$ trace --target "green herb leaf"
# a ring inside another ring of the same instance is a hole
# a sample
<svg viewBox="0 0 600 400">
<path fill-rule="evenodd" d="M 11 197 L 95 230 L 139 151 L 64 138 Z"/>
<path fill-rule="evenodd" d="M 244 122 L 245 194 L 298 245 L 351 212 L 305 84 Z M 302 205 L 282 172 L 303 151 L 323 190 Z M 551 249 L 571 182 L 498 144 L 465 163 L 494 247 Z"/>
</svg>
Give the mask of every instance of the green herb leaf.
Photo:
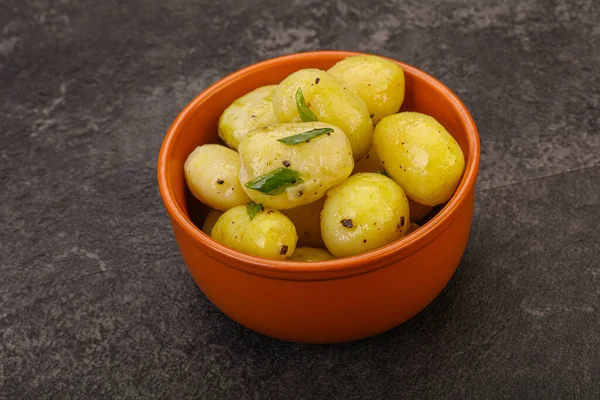
<svg viewBox="0 0 600 400">
<path fill-rule="evenodd" d="M 377 174 L 383 175 L 387 177 L 389 177 L 389 174 L 384 170 L 379 170 L 381 171 L 376 171 Z"/>
<path fill-rule="evenodd" d="M 298 134 L 282 138 L 276 140 L 289 145 L 295 145 L 306 142 L 314 138 L 325 134 L 329 134 L 334 131 L 332 128 L 320 128 L 311 130 Z"/>
<path fill-rule="evenodd" d="M 254 202 L 250 201 L 246 206 L 248 215 L 251 221 L 255 216 L 256 214 L 264 209 L 261 203 L 258 204 Z"/>
<path fill-rule="evenodd" d="M 256 190 L 266 195 L 275 196 L 282 193 L 289 187 L 297 184 L 303 182 L 298 171 L 288 168 L 280 167 L 261 176 L 249 182 L 244 185 L 248 188 Z"/>
<path fill-rule="evenodd" d="M 316 116 L 307 106 L 301 88 L 298 88 L 295 94 L 296 103 L 299 115 L 304 122 L 317 122 L 318 120 Z"/>
</svg>

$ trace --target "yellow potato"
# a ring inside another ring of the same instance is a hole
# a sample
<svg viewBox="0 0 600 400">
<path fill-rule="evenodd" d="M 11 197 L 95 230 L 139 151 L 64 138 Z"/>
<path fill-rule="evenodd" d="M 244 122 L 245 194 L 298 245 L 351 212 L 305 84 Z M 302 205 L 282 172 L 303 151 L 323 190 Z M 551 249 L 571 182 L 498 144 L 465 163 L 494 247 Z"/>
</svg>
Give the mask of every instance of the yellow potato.
<svg viewBox="0 0 600 400">
<path fill-rule="evenodd" d="M 355 163 L 355 167 L 352 174 L 363 172 L 375 172 L 383 170 L 383 166 L 376 152 L 371 148 L 367 155 L 359 160 Z"/>
<path fill-rule="evenodd" d="M 301 89 L 307 106 L 314 113 L 318 120 L 338 127 L 347 135 L 351 145 L 354 159 L 357 160 L 365 156 L 371 147 L 373 127 L 367 107 L 361 99 L 326 72 L 318 69 L 302 69 L 290 75 L 278 85 L 275 90 L 273 104 L 276 117 L 280 122 L 297 122 L 301 121 L 296 102 L 296 93 L 299 87 Z"/>
<path fill-rule="evenodd" d="M 409 227 L 409 229 L 407 233 L 408 234 L 409 234 L 415 231 L 421 227 L 417 224 L 413 222 L 412 221 Z"/>
<path fill-rule="evenodd" d="M 403 102 L 405 93 L 405 79 L 403 71 L 398 64 L 377 56 L 363 55 L 346 58 L 336 64 L 327 71 L 340 81 L 356 94 L 365 102 L 375 124 L 383 118 L 398 112 Z"/>
<path fill-rule="evenodd" d="M 243 205 L 232 208 L 223 214 L 217 221 L 212 230 L 212 237 L 217 241 L 229 247 L 245 253 L 265 258 L 282 260 L 290 257 L 296 249 L 297 235 L 293 223 L 284 215 L 278 211 L 266 209 L 257 213 L 251 221 L 249 217 L 247 207 Z"/>
<path fill-rule="evenodd" d="M 321 199 L 306 205 L 295 208 L 281 211 L 295 224 L 298 235 L 298 246 L 321 247 L 325 247 L 321 237 L 320 222 L 320 215 L 325 203 L 325 195 Z"/>
<path fill-rule="evenodd" d="M 184 165 L 185 177 L 187 185 L 192 194 L 201 202 L 217 210 L 225 211 L 237 205 L 246 204 L 250 200 L 243 190 L 238 177 L 240 168 L 240 161 L 238 153 L 224 146 L 213 144 L 207 144 L 197 147 L 188 157 Z"/>
<path fill-rule="evenodd" d="M 433 118 L 424 114 L 413 112 L 403 112 L 383 118 L 376 126 L 374 136 L 374 148 L 382 161 L 388 174 L 402 187 L 410 199 L 423 205 L 432 206 L 443 203 L 449 200 L 455 191 L 464 171 L 465 165 L 464 155 L 458 144 L 442 125 Z"/>
<path fill-rule="evenodd" d="M 413 221 L 418 221 L 425 217 L 432 209 L 432 207 L 421 204 L 413 201 L 409 199 L 410 217 L 412 222 Z"/>
<path fill-rule="evenodd" d="M 212 231 L 212 229 L 216 223 L 216 222 L 223 213 L 222 211 L 211 209 L 207 214 L 207 215 L 203 224 L 202 229 L 203 232 L 210 236 Z"/>
<path fill-rule="evenodd" d="M 289 259 L 291 261 L 314 262 L 336 259 L 326 250 L 321 248 L 302 247 L 298 247 Z"/>
<path fill-rule="evenodd" d="M 331 254 L 337 257 L 346 257 L 366 252 L 383 246 L 401 238 L 407 233 L 410 224 L 408 200 L 403 191 L 393 180 L 383 175 L 372 173 L 360 173 L 351 177 L 343 183 L 328 192 L 321 218 L 321 229 L 324 242 Z"/>
<path fill-rule="evenodd" d="M 344 181 L 350 174 L 354 166 L 350 144 L 346 136 L 339 128 L 320 122 L 279 124 L 256 129 L 240 142 L 239 151 L 242 163 L 239 177 L 245 192 L 254 202 L 263 204 L 267 208 L 280 210 L 293 208 L 314 202 L 325 195 L 328 189 Z M 285 169 L 297 172 L 299 179 L 289 180 L 290 184 L 282 193 L 268 194 L 247 186 L 268 174 L 280 172 Z M 293 145 L 283 143 L 279 140 L 316 129 L 327 129 L 331 132 L 313 138 L 308 141 Z"/>
<path fill-rule="evenodd" d="M 273 109 L 273 96 L 276 85 L 269 85 L 254 90 L 236 100 L 229 106 L 225 110 L 220 118 L 218 126 L 218 134 L 228 146 L 236 150 L 242 138 L 246 136 L 249 132 L 259 127 L 275 123 L 276 119 Z"/>
</svg>

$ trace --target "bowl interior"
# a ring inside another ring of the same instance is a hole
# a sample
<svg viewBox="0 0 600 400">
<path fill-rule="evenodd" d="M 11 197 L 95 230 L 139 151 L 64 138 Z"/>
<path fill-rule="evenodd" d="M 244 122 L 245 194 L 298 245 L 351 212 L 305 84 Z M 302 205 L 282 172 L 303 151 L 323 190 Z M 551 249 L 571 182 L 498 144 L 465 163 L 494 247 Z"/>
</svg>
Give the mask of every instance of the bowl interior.
<svg viewBox="0 0 600 400">
<path fill-rule="evenodd" d="M 313 52 L 286 56 L 266 61 L 243 69 L 219 81 L 198 95 L 179 115 L 165 139 L 159 160 L 159 181 L 163 192 L 170 191 L 175 202 L 186 218 L 197 225 L 202 223 L 207 209 L 191 196 L 186 187 L 183 171 L 184 162 L 195 147 L 204 144 L 218 142 L 217 126 L 220 115 L 231 102 L 252 90 L 265 85 L 276 84 L 292 73 L 303 68 L 312 68 L 327 69 L 343 58 L 360 53 L 340 52 Z M 461 182 L 453 198 L 448 204 L 452 203 L 468 180 L 471 185 L 475 182 L 479 158 L 479 141 L 474 123 L 469 113 L 457 97 L 445 86 L 427 74 L 409 65 L 392 60 L 400 64 L 405 73 L 406 85 L 405 99 L 400 111 L 415 111 L 431 115 L 441 123 L 457 141 L 465 155 L 466 169 Z M 425 227 L 415 232 L 426 231 Z M 160 174 L 167 174 L 162 180 Z"/>
</svg>

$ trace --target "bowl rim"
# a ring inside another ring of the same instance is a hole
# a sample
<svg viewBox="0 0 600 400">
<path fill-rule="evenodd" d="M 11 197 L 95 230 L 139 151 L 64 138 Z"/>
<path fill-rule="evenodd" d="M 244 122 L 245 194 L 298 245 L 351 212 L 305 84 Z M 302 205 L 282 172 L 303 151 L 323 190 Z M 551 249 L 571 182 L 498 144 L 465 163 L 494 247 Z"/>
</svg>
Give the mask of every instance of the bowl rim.
<svg viewBox="0 0 600 400">
<path fill-rule="evenodd" d="M 249 65 L 226 76 L 205 89 L 183 108 L 166 133 L 161 146 L 157 163 L 157 174 L 160 193 L 174 229 L 176 225 L 181 228 L 204 254 L 226 265 L 251 274 L 278 279 L 295 280 L 316 280 L 337 279 L 364 273 L 387 266 L 392 262 L 405 258 L 418 251 L 434 240 L 449 227 L 458 208 L 468 197 L 476 182 L 480 158 L 480 140 L 474 120 L 467 108 L 454 92 L 441 82 L 429 74 L 409 64 L 383 56 L 379 56 L 400 65 L 406 75 L 407 71 L 417 79 L 425 81 L 442 93 L 451 101 L 461 122 L 465 126 L 468 151 L 465 171 L 454 194 L 440 212 L 429 221 L 423 227 L 399 240 L 382 247 L 354 256 L 319 262 L 303 262 L 265 259 L 243 253 L 225 246 L 217 242 L 198 228 L 178 205 L 171 183 L 168 178 L 169 160 L 174 147 L 175 140 L 187 118 L 214 94 L 243 79 L 250 73 L 256 73 L 283 64 L 301 61 L 308 62 L 321 59 L 342 59 L 346 57 L 360 55 L 375 55 L 369 53 L 335 50 L 303 52 L 280 56 Z"/>
</svg>

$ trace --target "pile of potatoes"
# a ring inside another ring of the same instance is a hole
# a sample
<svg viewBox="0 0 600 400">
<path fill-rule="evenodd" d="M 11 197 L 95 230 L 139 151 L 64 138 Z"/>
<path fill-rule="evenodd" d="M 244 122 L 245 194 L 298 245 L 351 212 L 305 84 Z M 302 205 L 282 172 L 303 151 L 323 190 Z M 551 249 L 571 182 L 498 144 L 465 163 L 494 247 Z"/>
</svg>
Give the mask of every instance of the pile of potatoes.
<svg viewBox="0 0 600 400">
<path fill-rule="evenodd" d="M 304 69 L 293 73 L 277 85 L 260 87 L 236 100 L 223 112 L 218 125 L 219 136 L 227 146 L 210 144 L 197 147 L 188 157 L 184 165 L 187 187 L 196 198 L 211 208 L 201 229 L 216 241 L 247 254 L 276 260 L 320 261 L 360 254 L 386 245 L 400 239 L 419 227 L 414 223 L 427 215 L 433 206 L 447 202 L 456 189 L 465 167 L 464 156 L 458 144 L 442 125 L 430 116 L 414 112 L 398 112 L 404 100 L 405 86 L 404 72 L 397 64 L 376 56 L 353 56 L 340 61 L 327 71 L 316 69 Z"/>
</svg>

